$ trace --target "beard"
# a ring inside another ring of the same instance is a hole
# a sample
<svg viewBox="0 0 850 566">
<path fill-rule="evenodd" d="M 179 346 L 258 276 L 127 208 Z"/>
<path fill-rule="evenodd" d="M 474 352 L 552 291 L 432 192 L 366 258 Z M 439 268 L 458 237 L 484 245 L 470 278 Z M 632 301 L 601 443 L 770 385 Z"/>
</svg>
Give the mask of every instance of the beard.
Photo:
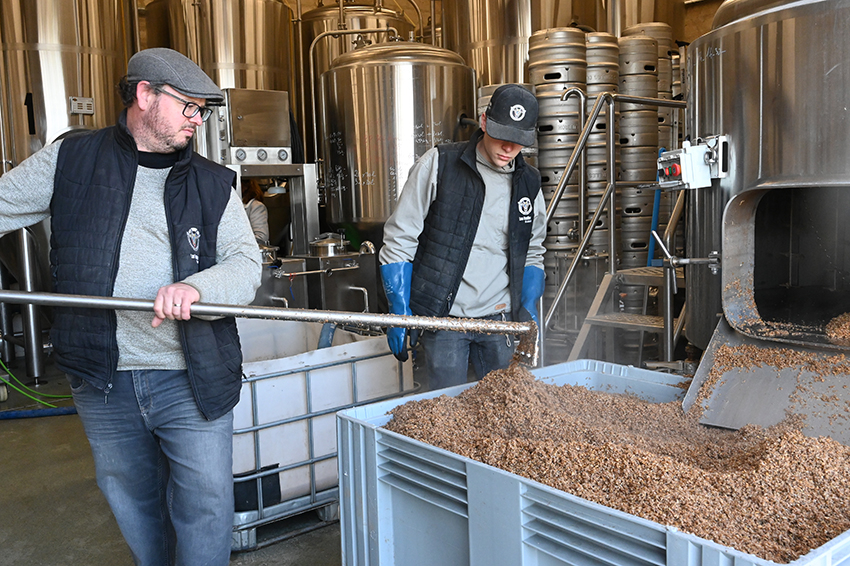
<svg viewBox="0 0 850 566">
<path fill-rule="evenodd" d="M 146 146 L 156 153 L 173 153 L 185 149 L 191 141 L 192 136 L 186 137 L 182 130 L 174 132 L 174 126 L 164 117 L 159 104 L 160 99 L 158 97 L 149 110 L 142 115 L 141 126 L 142 132 L 140 138 L 144 141 Z"/>
</svg>

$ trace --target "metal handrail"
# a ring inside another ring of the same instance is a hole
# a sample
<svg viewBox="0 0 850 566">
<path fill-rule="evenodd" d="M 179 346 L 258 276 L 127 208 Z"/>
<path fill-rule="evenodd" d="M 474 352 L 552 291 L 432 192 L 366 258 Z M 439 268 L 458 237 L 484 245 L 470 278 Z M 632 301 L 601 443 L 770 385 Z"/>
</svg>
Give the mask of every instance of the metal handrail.
<svg viewBox="0 0 850 566">
<path fill-rule="evenodd" d="M 616 163 L 615 112 L 615 102 L 623 102 L 661 107 L 686 108 L 686 103 L 682 101 L 624 95 L 605 92 L 599 94 L 589 116 L 586 121 L 547 211 L 547 224 L 550 222 L 563 194 L 567 181 L 572 173 L 587 143 L 590 133 L 600 114 L 603 103 L 608 105 L 608 153 L 607 157 L 608 173 L 608 186 L 595 212 L 587 231 L 584 235 L 564 279 L 561 283 L 555 298 L 543 321 L 543 327 L 548 328 L 554 316 L 555 310 L 572 278 L 579 260 L 585 252 L 602 210 L 608 203 L 609 223 L 609 273 L 616 274 L 616 259 L 615 238 L 616 190 L 615 167 Z"/>
</svg>

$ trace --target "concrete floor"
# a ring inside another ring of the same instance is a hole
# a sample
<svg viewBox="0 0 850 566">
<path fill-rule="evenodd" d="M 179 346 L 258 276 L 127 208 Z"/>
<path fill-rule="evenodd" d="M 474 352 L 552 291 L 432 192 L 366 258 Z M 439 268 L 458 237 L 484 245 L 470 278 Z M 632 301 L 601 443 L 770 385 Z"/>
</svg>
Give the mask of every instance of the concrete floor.
<svg viewBox="0 0 850 566">
<path fill-rule="evenodd" d="M 133 562 L 106 501 L 96 485 L 92 456 L 77 414 L 8 419 L 12 411 L 43 411 L 37 404 L 11 389 L 8 400 L 0 403 L 0 566 L 54 566 L 71 564 L 89 566 L 131 566 Z M 256 550 L 234 553 L 231 558 L 232 566 L 337 566 L 341 564 L 339 523 L 332 524 Z M 46 382 L 34 387 L 39 393 L 65 395 L 69 393 L 65 379 L 48 367 Z M 311 511 L 292 520 L 273 525 L 279 532 L 300 527 L 304 523 L 318 524 L 318 517 Z M 10 368 L 15 375 L 26 375 L 25 369 L 14 363 Z M 57 407 L 72 407 L 70 401 L 58 400 Z"/>
</svg>

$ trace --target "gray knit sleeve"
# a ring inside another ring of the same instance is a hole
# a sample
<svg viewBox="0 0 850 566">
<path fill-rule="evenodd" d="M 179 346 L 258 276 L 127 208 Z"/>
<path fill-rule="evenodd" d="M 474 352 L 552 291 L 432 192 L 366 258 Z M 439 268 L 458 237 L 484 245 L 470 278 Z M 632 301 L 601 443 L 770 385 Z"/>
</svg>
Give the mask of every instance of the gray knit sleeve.
<svg viewBox="0 0 850 566">
<path fill-rule="evenodd" d="M 188 277 L 183 281 L 197 289 L 201 296 L 200 301 L 205 303 L 241 305 L 250 303 L 254 298 L 256 290 L 260 285 L 262 274 L 262 262 L 260 252 L 241 201 L 236 191 L 232 191 L 230 198 L 220 221 L 217 238 L 216 265 Z"/>
<path fill-rule="evenodd" d="M 0 177 L 0 236 L 21 228 L 40 222 L 49 216 L 49 208 L 53 193 L 55 172 L 61 140 L 43 148 Z"/>
</svg>

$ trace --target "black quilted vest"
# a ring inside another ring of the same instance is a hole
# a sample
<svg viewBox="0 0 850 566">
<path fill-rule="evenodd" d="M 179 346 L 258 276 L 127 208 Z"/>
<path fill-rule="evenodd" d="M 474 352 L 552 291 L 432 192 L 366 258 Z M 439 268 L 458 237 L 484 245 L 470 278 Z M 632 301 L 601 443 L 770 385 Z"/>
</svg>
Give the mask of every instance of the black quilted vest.
<svg viewBox="0 0 850 566">
<path fill-rule="evenodd" d="M 479 130 L 469 142 L 439 145 L 437 195 L 427 214 L 414 260 L 411 287 L 411 309 L 414 315 L 443 317 L 448 315 L 461 282 L 478 227 L 484 202 L 484 183 L 476 164 L 476 145 L 484 133 Z M 508 266 L 513 321 L 529 320 L 530 316 L 521 306 L 522 280 L 533 222 L 533 204 L 540 189 L 540 175 L 537 169 L 525 163 L 519 154 L 515 159 L 509 220 L 509 237 Z"/>
<path fill-rule="evenodd" d="M 138 153 L 135 143 L 126 127 L 126 115 L 122 113 L 118 125 L 89 134 L 65 139 L 59 151 L 51 209 L 51 266 L 56 293 L 101 296 L 112 296 L 119 261 L 120 243 L 130 206 L 138 163 Z M 195 154 L 189 145 L 167 176 L 164 196 L 174 267 L 174 280 L 178 281 L 215 264 L 218 225 L 234 185 L 235 173 Z M 198 406 L 206 418 L 212 420 L 224 415 L 238 402 L 241 385 L 241 351 L 234 318 L 206 321 L 193 318 L 178 324 L 189 376 Z M 51 333 L 57 366 L 64 371 L 80 377 L 108 394 L 117 366 L 116 318 L 113 310 L 77 308 L 56 308 Z"/>
</svg>

